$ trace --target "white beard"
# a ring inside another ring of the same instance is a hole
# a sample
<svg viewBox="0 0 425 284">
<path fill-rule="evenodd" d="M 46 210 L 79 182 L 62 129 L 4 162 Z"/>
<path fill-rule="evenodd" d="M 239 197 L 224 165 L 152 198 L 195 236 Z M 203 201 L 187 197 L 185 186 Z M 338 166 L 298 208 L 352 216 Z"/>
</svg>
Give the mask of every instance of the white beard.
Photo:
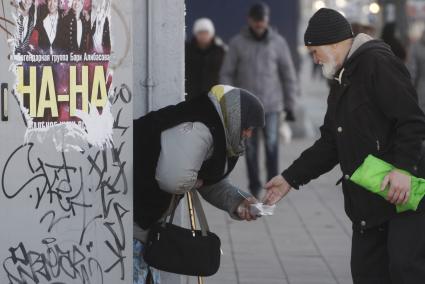
<svg viewBox="0 0 425 284">
<path fill-rule="evenodd" d="M 325 78 L 326 77 L 328 79 L 333 79 L 335 73 L 337 68 L 336 64 L 333 59 L 331 62 L 326 63 L 322 64 L 322 72 Z"/>
<path fill-rule="evenodd" d="M 323 53 L 325 53 L 328 62 L 320 64 L 322 65 L 322 72 L 325 78 L 326 77 L 328 79 L 333 79 L 334 75 L 336 72 L 338 67 L 337 66 L 336 60 L 334 55 L 333 55 L 331 50 L 330 47 L 326 46 L 321 46 Z"/>
</svg>

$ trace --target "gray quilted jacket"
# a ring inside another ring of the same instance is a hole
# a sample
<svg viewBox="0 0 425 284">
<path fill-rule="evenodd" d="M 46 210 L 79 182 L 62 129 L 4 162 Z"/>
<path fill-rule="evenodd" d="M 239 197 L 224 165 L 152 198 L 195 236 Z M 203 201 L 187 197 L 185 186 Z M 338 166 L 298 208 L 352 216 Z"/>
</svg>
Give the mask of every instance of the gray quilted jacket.
<svg viewBox="0 0 425 284">
<path fill-rule="evenodd" d="M 161 136 L 161 150 L 158 162 L 155 176 L 160 188 L 170 193 L 179 194 L 186 192 L 194 188 L 197 178 L 198 173 L 204 161 L 208 159 L 213 151 L 213 137 L 207 126 L 199 122 L 187 122 L 179 125 L 163 132 Z M 233 219 L 240 220 L 236 212 L 237 208 L 245 198 L 252 197 L 249 193 L 241 192 L 239 188 L 231 184 L 228 177 L 217 183 L 199 188 L 198 191 L 207 202 L 218 208 L 227 212 Z M 133 237 L 145 243 L 148 234 L 148 230 L 144 230 L 134 223 L 134 230 Z"/>
</svg>

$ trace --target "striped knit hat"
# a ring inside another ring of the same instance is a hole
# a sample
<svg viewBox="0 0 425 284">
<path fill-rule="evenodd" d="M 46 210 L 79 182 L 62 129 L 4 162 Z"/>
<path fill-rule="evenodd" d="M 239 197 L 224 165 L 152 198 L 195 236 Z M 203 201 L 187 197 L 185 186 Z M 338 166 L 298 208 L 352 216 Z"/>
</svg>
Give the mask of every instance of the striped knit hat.
<svg viewBox="0 0 425 284">
<path fill-rule="evenodd" d="M 350 23 L 346 20 L 344 16 L 338 12 L 332 9 L 322 8 L 313 15 L 309 21 L 304 37 L 304 41 L 306 46 L 318 46 L 331 44 L 335 43 L 340 42 L 349 38 L 353 38 L 354 36 Z"/>
<path fill-rule="evenodd" d="M 227 147 L 228 156 L 239 156 L 243 154 L 245 150 L 245 145 L 244 140 L 241 135 L 243 130 L 250 128 L 255 128 L 264 127 L 265 123 L 265 115 L 263 105 L 257 97 L 246 90 L 226 85 L 215 85 L 208 94 L 222 119 L 226 135 Z"/>
</svg>

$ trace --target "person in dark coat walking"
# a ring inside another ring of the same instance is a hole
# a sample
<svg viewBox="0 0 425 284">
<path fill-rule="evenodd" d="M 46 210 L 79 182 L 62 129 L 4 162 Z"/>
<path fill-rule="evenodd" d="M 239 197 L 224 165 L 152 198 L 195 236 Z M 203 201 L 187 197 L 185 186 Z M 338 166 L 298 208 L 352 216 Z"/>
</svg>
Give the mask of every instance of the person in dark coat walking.
<svg viewBox="0 0 425 284">
<path fill-rule="evenodd" d="M 404 62 L 405 62 L 407 58 L 407 54 L 406 49 L 402 42 L 396 36 L 396 24 L 393 22 L 391 22 L 386 24 L 383 28 L 382 35 L 382 40 L 390 46 L 394 54 Z"/>
<path fill-rule="evenodd" d="M 353 223 L 351 268 L 354 284 L 413 284 L 422 283 L 425 278 L 425 217 L 423 206 L 417 212 L 396 213 L 396 204 L 406 203 L 410 195 L 410 176 L 406 174 L 418 175 L 418 166 L 422 142 L 425 138 L 425 116 L 418 105 L 415 91 L 406 67 L 393 53 L 388 45 L 365 34 L 359 34 L 354 39 L 350 25 L 342 15 L 334 10 L 324 8 L 319 10 L 310 20 L 304 37 L 305 43 L 317 63 L 321 65 L 324 75 L 333 80 L 328 100 L 328 106 L 321 132 L 321 137 L 297 159 L 280 175 L 274 178 L 266 185 L 267 193 L 264 201 L 268 204 L 275 204 L 289 192 L 291 188 L 298 188 L 332 169 L 339 163 L 343 175 L 338 183 L 342 182 L 345 204 L 345 211 Z M 350 181 L 350 177 L 369 154 L 373 155 L 394 165 L 396 169 L 389 173 L 382 182 L 382 188 L 390 188 L 387 200 L 366 190 Z"/>
<path fill-rule="evenodd" d="M 223 42 L 215 34 L 215 29 L 211 20 L 207 18 L 202 18 L 195 21 L 193 28 L 193 38 L 185 44 L 186 68 L 186 100 L 189 100 L 201 95 L 206 95 L 211 88 L 219 83 L 219 74 L 225 53 L 226 48 Z"/>
</svg>

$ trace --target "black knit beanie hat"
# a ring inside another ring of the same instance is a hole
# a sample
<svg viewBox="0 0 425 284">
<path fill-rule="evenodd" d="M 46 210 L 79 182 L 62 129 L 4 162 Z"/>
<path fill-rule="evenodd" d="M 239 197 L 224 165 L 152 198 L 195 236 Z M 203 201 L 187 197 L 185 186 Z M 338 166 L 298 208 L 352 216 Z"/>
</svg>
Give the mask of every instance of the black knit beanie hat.
<svg viewBox="0 0 425 284">
<path fill-rule="evenodd" d="M 251 18 L 256 21 L 261 21 L 269 17 L 270 13 L 270 10 L 268 5 L 262 2 L 260 2 L 251 6 L 248 14 L 250 18 Z"/>
<path fill-rule="evenodd" d="M 349 38 L 353 38 L 354 36 L 350 23 L 346 19 L 342 14 L 332 9 L 325 8 L 321 8 L 313 15 L 309 21 L 304 37 L 304 41 L 306 46 L 318 46 L 331 44 L 335 43 L 340 42 Z"/>
</svg>

